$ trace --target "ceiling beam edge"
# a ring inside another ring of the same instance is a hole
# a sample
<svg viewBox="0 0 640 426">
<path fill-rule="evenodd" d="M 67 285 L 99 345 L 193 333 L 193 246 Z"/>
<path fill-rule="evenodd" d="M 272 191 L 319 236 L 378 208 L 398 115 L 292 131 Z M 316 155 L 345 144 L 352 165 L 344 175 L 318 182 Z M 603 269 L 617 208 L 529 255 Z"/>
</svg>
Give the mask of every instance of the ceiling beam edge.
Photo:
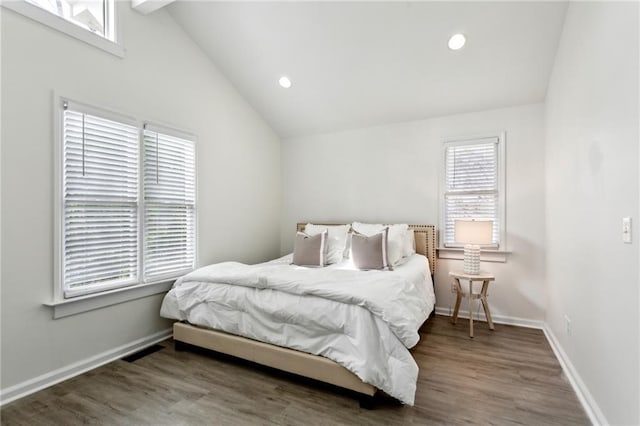
<svg viewBox="0 0 640 426">
<path fill-rule="evenodd" d="M 176 0 L 132 0 L 131 4 L 133 9 L 142 14 L 147 15 L 171 3 Z"/>
</svg>

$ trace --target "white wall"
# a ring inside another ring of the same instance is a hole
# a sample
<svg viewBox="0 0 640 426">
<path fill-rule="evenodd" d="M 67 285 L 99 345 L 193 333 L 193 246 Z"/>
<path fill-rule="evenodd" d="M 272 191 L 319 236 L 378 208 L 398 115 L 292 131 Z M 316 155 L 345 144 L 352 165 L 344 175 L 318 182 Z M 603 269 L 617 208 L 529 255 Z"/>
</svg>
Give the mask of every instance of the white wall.
<svg viewBox="0 0 640 426">
<path fill-rule="evenodd" d="M 144 17 L 131 10 L 127 1 L 120 5 L 126 57 L 121 59 L 4 9 L 1 22 L 2 56 L 2 294 L 2 389 L 165 329 L 171 324 L 159 317 L 161 294 L 53 321 L 52 311 L 41 304 L 52 299 L 53 281 L 53 185 L 52 90 L 78 100 L 193 131 L 198 137 L 198 228 L 200 265 L 228 259 L 255 262 L 274 257 L 279 252 L 280 177 L 280 144 L 277 136 L 243 99 L 164 10 Z"/>
<path fill-rule="evenodd" d="M 507 205 L 508 249 L 513 252 L 505 263 L 483 263 L 483 269 L 495 272 L 496 280 L 490 290 L 492 315 L 542 322 L 544 318 L 545 293 L 544 286 L 544 175 L 543 104 L 536 104 L 510 108 L 424 120 L 286 140 L 282 145 L 283 197 L 281 252 L 291 252 L 296 221 L 321 221 L 350 222 L 354 220 L 380 222 L 438 223 L 438 181 L 442 158 L 441 148 L 443 140 L 507 132 Z M 449 270 L 462 268 L 461 261 L 440 259 L 436 278 L 437 306 L 447 308 L 451 306 L 454 298 L 450 291 Z"/>
<path fill-rule="evenodd" d="M 570 4 L 547 95 L 546 124 L 546 165 L 547 277 L 549 292 L 546 321 L 602 412 L 610 424 L 640 424 L 638 382 L 640 362 L 638 316 L 638 229 L 640 222 L 638 207 L 638 112 L 638 3 L 620 3 L 608 2 L 586 3 L 576 2 Z M 621 238 L 621 218 L 629 215 L 634 219 L 633 245 L 623 244 Z M 565 330 L 564 314 L 571 318 L 571 336 Z"/>
</svg>

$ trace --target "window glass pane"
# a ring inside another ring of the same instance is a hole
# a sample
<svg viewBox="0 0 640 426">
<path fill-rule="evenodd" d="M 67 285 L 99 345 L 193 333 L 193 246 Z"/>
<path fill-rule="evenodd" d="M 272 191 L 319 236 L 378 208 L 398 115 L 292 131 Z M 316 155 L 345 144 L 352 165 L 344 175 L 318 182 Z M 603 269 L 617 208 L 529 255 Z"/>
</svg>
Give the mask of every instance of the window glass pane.
<svg viewBox="0 0 640 426">
<path fill-rule="evenodd" d="M 497 144 L 493 143 L 487 144 L 459 145 L 448 147 L 446 151 L 446 169 L 447 171 L 445 183 L 448 191 L 489 190 L 497 190 Z"/>
<path fill-rule="evenodd" d="M 146 203 L 145 208 L 145 278 L 165 275 L 180 271 L 193 269 L 195 258 L 195 208 L 190 205 L 163 205 Z"/>
<path fill-rule="evenodd" d="M 64 118 L 65 140 L 65 200 L 76 200 L 125 201 L 136 202 L 138 195 L 138 142 L 138 132 L 136 128 L 113 121 L 75 111 L 67 110 Z"/>
<path fill-rule="evenodd" d="M 137 262 L 137 207 L 129 205 L 110 205 L 67 202 L 64 210 L 65 241 L 65 282 L 67 289 L 76 289 L 80 287 L 110 282 L 127 281 L 136 278 Z"/>
<path fill-rule="evenodd" d="M 444 229 L 445 235 L 445 241 L 450 244 L 454 243 L 455 239 L 455 220 L 471 218 L 483 220 L 493 220 L 493 239 L 492 244 L 499 244 L 500 226 L 498 219 L 498 193 L 490 193 L 488 194 L 473 194 L 461 195 L 451 194 L 445 195 L 445 208 L 447 213 L 445 217 Z"/>
</svg>

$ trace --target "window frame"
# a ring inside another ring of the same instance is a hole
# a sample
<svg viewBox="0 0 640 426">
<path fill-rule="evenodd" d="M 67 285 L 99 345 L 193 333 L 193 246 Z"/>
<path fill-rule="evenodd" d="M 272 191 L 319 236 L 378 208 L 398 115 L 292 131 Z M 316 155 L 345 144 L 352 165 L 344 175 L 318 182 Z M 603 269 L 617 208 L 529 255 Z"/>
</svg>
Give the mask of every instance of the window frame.
<svg viewBox="0 0 640 426">
<path fill-rule="evenodd" d="M 53 301 L 44 304 L 71 313 L 59 316 L 66 316 L 124 301 L 122 296 L 114 298 L 114 294 L 130 293 L 132 299 L 156 293 L 142 288 L 158 287 L 159 292 L 167 290 L 165 283 L 170 282 L 190 271 L 183 270 L 146 280 L 143 274 L 144 264 L 144 215 L 143 160 L 143 138 L 144 126 L 150 122 L 106 108 L 98 107 L 54 93 L 53 123 L 54 131 L 54 264 L 54 282 Z M 72 105 L 74 110 L 116 121 L 123 121 L 136 127 L 138 131 L 138 192 L 137 213 L 138 221 L 137 228 L 138 244 L 137 251 L 137 279 L 116 285 L 94 286 L 96 290 L 65 297 L 64 266 L 64 209 L 65 203 L 63 191 L 64 179 L 64 103 Z M 197 163 L 197 139 L 194 134 L 153 123 L 154 129 L 160 128 L 168 133 L 193 141 L 195 154 L 194 163 L 194 195 L 194 268 L 198 266 L 199 242 L 197 230 L 198 208 Z M 76 301 L 87 302 L 88 309 L 68 308 Z M 97 297 L 104 297 L 107 302 L 103 305 L 97 304 L 91 300 Z M 107 300 L 118 300 L 111 303 Z"/>
<path fill-rule="evenodd" d="M 105 17 L 105 30 L 107 33 L 107 27 L 112 34 L 111 38 L 103 37 L 88 30 L 56 14 L 50 12 L 34 4 L 30 3 L 25 0 L 16 0 L 14 1 L 6 1 L 0 2 L 0 6 L 26 17 L 46 26 L 68 35 L 76 39 L 105 51 L 120 58 L 125 58 L 125 49 L 121 42 L 122 34 L 121 27 L 121 21 L 119 18 L 120 2 L 114 0 L 110 0 L 112 12 L 109 17 Z"/>
<path fill-rule="evenodd" d="M 464 145 L 470 145 L 482 143 L 488 139 L 497 139 L 497 187 L 498 198 L 497 219 L 499 223 L 499 235 L 498 244 L 483 245 L 483 252 L 487 251 L 498 252 L 508 252 L 507 239 L 506 200 L 506 131 L 498 132 L 466 137 L 448 138 L 442 141 L 440 159 L 439 194 L 439 206 L 438 210 L 439 220 L 439 249 L 443 251 L 458 251 L 463 250 L 463 246 L 455 244 L 446 244 L 445 224 L 446 216 L 445 211 L 446 205 L 445 201 L 446 189 L 446 151 L 449 146 Z"/>
</svg>

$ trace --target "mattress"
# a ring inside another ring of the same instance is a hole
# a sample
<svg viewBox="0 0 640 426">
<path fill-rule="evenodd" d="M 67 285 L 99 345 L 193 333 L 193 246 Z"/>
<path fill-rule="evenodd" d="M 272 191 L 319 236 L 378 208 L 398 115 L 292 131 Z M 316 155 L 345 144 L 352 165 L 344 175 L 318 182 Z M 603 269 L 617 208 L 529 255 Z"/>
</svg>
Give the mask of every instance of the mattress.
<svg viewBox="0 0 640 426">
<path fill-rule="evenodd" d="M 231 262 L 204 267 L 178 280 L 163 300 L 161 316 L 277 345 L 326 357 L 342 365 L 364 381 L 382 390 L 406 404 L 413 405 L 418 373 L 418 368 L 409 351 L 419 340 L 418 329 L 436 305 L 427 257 L 416 254 L 392 271 L 357 271 L 349 261 L 323 268 L 302 268 L 291 265 L 291 255 L 258 265 L 247 265 Z"/>
</svg>

